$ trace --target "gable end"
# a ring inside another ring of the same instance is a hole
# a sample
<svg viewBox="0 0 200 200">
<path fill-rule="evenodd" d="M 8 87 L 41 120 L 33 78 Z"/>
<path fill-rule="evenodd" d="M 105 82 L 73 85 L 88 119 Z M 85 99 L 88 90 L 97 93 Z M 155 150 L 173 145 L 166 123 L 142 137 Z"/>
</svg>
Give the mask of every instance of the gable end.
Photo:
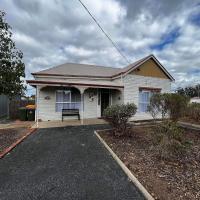
<svg viewBox="0 0 200 200">
<path fill-rule="evenodd" d="M 166 79 L 170 79 L 171 81 L 171 79 L 159 65 L 153 58 L 151 58 L 147 60 L 136 68 L 131 71 L 130 74 L 132 74 L 136 75 L 152 77 Z"/>
</svg>

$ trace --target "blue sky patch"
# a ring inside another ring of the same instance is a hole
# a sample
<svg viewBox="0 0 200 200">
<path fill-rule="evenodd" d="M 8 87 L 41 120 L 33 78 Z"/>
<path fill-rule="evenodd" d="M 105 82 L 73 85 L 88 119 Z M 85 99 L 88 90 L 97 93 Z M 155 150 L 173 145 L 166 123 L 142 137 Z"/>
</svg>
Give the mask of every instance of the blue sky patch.
<svg viewBox="0 0 200 200">
<path fill-rule="evenodd" d="M 187 72 L 190 74 L 200 74 L 200 69 L 192 69 Z"/>
<path fill-rule="evenodd" d="M 160 43 L 152 45 L 149 47 L 153 50 L 163 50 L 165 47 L 167 45 L 175 42 L 175 41 L 180 35 L 180 28 L 178 27 L 169 32 L 163 35 L 160 40 Z"/>
<path fill-rule="evenodd" d="M 189 19 L 189 21 L 193 24 L 197 26 L 200 26 L 200 13 L 196 13 L 196 14 L 191 15 Z"/>
</svg>

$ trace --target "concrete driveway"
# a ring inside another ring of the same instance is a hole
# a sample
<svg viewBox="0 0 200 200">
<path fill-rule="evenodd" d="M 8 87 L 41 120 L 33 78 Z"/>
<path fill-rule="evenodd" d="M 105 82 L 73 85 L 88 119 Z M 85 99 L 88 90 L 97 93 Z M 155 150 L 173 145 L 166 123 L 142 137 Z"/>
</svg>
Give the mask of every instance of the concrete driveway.
<svg viewBox="0 0 200 200">
<path fill-rule="evenodd" d="M 102 125 L 94 126 L 81 126 L 60 128 L 40 129 L 36 132 L 28 137 L 25 141 L 16 147 L 11 153 L 0 160 L 0 200 L 16 200 L 20 199 L 29 200 L 40 199 L 57 200 L 61 199 L 72 200 L 84 200 L 88 199 L 95 200 L 122 200 L 135 199 L 139 200 L 144 198 L 138 190 L 128 179 L 127 177 L 118 165 L 108 153 L 106 149 L 102 145 L 94 134 L 94 129 L 99 129 L 104 127 Z"/>
</svg>

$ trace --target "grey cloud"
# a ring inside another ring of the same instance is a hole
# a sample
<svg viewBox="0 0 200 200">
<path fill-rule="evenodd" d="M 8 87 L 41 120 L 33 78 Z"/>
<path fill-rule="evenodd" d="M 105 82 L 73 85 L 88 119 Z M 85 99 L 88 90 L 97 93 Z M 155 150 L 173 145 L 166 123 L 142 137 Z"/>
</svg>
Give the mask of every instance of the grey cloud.
<svg viewBox="0 0 200 200">
<path fill-rule="evenodd" d="M 196 1 L 194 0 L 158 0 L 160 1 L 154 0 L 138 0 L 140 1 L 132 0 L 116 0 L 120 2 L 122 6 L 124 6 L 127 10 L 127 15 L 126 15 L 128 19 L 132 20 L 142 13 L 148 13 L 147 18 L 150 22 L 154 17 L 154 19 L 159 17 L 168 16 L 175 13 L 180 12 L 183 10 L 196 5 Z"/>
<path fill-rule="evenodd" d="M 188 19 L 191 14 L 197 12 L 194 5 L 196 1 L 192 0 L 170 0 L 166 1 L 146 0 L 135 1 L 131 0 L 95 0 L 83 0 L 107 32 L 122 50 L 131 62 L 141 58 L 151 53 L 155 54 L 172 74 L 176 79 L 178 85 L 187 83 L 198 80 L 198 76 L 194 73 L 191 79 L 184 83 L 187 77 L 188 67 L 194 71 L 200 64 L 199 56 L 200 52 L 200 30 L 192 25 Z M 1 0 L 1 7 L 6 11 L 8 21 L 13 28 L 13 34 L 17 47 L 23 51 L 27 77 L 29 80 L 31 77 L 30 72 L 41 70 L 59 64 L 67 62 L 76 62 L 112 66 L 121 67 L 127 64 L 119 55 L 107 39 L 98 28 L 87 13 L 77 1 L 49 0 L 50 1 L 40 0 L 29 1 L 25 0 Z M 152 51 L 150 46 L 154 44 L 158 44 L 163 35 L 178 26 L 180 29 L 180 37 L 172 44 L 167 45 L 164 49 L 160 51 L 156 50 Z"/>
</svg>

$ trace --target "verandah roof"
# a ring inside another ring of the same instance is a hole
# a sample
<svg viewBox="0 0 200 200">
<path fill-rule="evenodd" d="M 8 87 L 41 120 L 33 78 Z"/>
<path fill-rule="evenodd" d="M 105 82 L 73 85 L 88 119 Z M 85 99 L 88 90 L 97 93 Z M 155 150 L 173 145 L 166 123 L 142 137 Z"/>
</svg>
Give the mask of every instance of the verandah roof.
<svg viewBox="0 0 200 200">
<path fill-rule="evenodd" d="M 74 81 L 74 82 L 69 80 L 65 81 L 61 80 L 52 81 L 42 80 L 27 80 L 27 83 L 33 86 L 41 85 L 52 86 L 71 86 L 71 87 L 75 86 L 79 87 L 80 86 L 84 87 L 101 88 L 120 89 L 125 87 L 121 84 L 117 82 L 109 81 L 78 81 Z"/>
</svg>

